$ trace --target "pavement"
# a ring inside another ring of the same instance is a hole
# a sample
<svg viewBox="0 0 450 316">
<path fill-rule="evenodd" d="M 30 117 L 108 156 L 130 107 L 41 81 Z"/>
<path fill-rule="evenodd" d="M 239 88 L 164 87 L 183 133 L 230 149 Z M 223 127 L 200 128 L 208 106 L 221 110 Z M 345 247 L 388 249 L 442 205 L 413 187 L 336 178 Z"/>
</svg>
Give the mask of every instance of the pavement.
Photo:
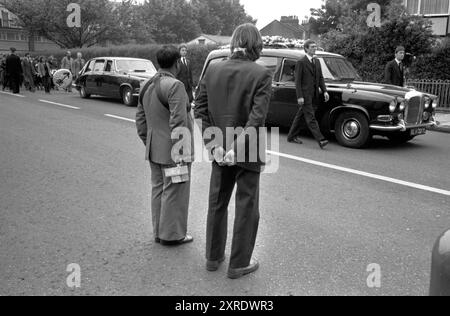
<svg viewBox="0 0 450 316">
<path fill-rule="evenodd" d="M 82 99 L 75 93 L 32 94 L 25 92 L 20 96 L 0 94 L 0 295 L 135 295 L 218 296 L 386 295 L 427 296 L 429 288 L 432 247 L 442 232 L 450 227 L 450 159 L 450 136 L 432 131 L 398 147 L 383 138 L 376 138 L 368 149 L 356 150 L 341 147 L 334 141 L 322 152 L 311 137 L 302 136 L 303 146 L 287 143 L 285 134 L 281 134 L 279 148 L 272 148 L 272 159 L 280 156 L 278 172 L 263 175 L 261 181 L 261 221 L 254 255 L 261 263 L 260 271 L 234 282 L 225 276 L 230 252 L 230 240 L 227 245 L 227 260 L 218 272 L 210 273 L 205 270 L 206 215 L 211 167 L 209 163 L 194 163 L 192 175 L 189 232 L 195 239 L 195 243 L 175 248 L 166 248 L 154 243 L 151 224 L 150 199 L 150 168 L 144 160 L 144 146 L 137 136 L 134 122 L 136 109 L 126 107 L 117 101 L 100 98 Z M 72 269 L 66 270 L 73 263 L 81 268 L 81 288 L 68 287 Z M 381 286 L 370 286 L 375 264 L 381 269 Z M 232 233 L 235 202 L 231 201 L 229 219 L 229 238 Z"/>
<path fill-rule="evenodd" d="M 432 128 L 432 130 L 440 132 L 449 133 L 450 133 L 450 112 L 448 111 L 441 111 L 436 113 L 436 117 L 437 123 L 438 123 L 436 127 Z"/>
</svg>

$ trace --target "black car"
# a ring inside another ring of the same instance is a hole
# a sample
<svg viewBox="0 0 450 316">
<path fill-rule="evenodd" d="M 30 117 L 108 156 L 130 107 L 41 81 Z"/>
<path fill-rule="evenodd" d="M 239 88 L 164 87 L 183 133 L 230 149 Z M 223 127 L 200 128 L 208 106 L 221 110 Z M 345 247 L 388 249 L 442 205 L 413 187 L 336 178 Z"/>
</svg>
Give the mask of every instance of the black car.
<svg viewBox="0 0 450 316">
<path fill-rule="evenodd" d="M 80 72 L 80 76 L 75 83 L 77 90 L 79 90 L 82 98 L 88 98 L 92 95 L 98 95 L 113 98 L 122 99 L 123 103 L 128 106 L 136 106 L 141 86 L 158 72 L 150 60 L 130 58 L 108 57 L 95 58 L 89 61 Z"/>
<path fill-rule="evenodd" d="M 334 133 L 339 143 L 344 146 L 354 148 L 361 148 L 367 145 L 373 135 L 382 135 L 397 143 L 402 143 L 410 141 L 416 136 L 425 134 L 428 128 L 436 124 L 434 116 L 437 105 L 437 96 L 424 93 L 412 89 L 383 84 L 362 82 L 355 69 L 349 61 L 343 56 L 326 52 L 318 51 L 317 56 L 321 63 L 323 73 L 330 96 L 330 102 L 320 104 L 316 116 L 320 124 L 322 132 L 327 135 Z M 272 97 L 267 122 L 270 126 L 290 127 L 298 110 L 295 82 L 295 68 L 297 61 L 305 55 L 304 50 L 286 49 L 264 49 L 260 59 L 256 62 L 271 70 L 273 74 Z M 218 50 L 210 53 L 205 63 L 201 79 L 209 65 L 228 59 L 230 54 L 230 50 Z"/>
</svg>

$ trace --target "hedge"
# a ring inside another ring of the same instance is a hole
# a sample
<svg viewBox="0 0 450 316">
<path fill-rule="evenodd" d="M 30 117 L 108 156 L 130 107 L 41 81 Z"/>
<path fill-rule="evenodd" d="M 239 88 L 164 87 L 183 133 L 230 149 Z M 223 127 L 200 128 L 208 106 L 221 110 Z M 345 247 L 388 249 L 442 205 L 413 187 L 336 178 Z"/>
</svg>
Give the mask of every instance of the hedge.
<svg viewBox="0 0 450 316">
<path fill-rule="evenodd" d="M 122 57 L 139 58 L 151 60 L 158 69 L 159 67 L 156 58 L 156 54 L 158 50 L 163 45 L 153 44 L 148 45 L 129 45 L 105 47 L 94 47 L 69 50 L 72 52 L 72 56 L 75 57 L 77 52 L 81 52 L 85 61 L 98 57 Z M 194 80 L 194 83 L 197 84 L 205 61 L 209 53 L 213 50 L 219 48 L 214 45 L 190 45 L 188 56 L 191 62 Z M 59 64 L 68 51 L 67 50 L 59 49 L 57 50 L 51 50 L 40 53 L 41 55 L 48 56 L 53 55 L 57 60 Z"/>
</svg>

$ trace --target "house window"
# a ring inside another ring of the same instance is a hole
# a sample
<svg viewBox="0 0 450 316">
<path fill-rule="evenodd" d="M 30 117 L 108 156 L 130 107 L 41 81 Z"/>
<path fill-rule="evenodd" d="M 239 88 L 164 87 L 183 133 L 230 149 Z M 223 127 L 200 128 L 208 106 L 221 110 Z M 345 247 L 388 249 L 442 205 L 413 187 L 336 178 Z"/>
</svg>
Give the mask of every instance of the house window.
<svg viewBox="0 0 450 316">
<path fill-rule="evenodd" d="M 1 11 L 0 24 L 0 28 L 1 26 L 5 27 L 9 27 L 9 15 L 7 11 Z"/>
<path fill-rule="evenodd" d="M 205 45 L 206 44 L 206 40 L 204 39 L 199 39 L 198 41 L 199 45 Z"/>
<path fill-rule="evenodd" d="M 445 15 L 450 14 L 450 0 L 406 0 L 406 4 L 407 10 L 410 14 L 431 15 Z"/>
</svg>

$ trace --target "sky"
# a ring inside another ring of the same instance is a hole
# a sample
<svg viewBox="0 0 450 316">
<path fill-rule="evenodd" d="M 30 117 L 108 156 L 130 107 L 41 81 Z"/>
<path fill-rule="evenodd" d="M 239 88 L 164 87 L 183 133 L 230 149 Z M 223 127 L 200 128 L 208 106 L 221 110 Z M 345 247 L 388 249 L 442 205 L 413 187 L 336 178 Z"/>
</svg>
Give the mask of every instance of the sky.
<svg viewBox="0 0 450 316">
<path fill-rule="evenodd" d="M 310 16 L 310 8 L 320 8 L 322 4 L 322 0 L 247 0 L 240 0 L 240 3 L 245 7 L 247 14 L 258 20 L 257 27 L 262 28 L 274 20 L 280 20 L 281 16 L 297 15 L 302 21 L 306 15 Z"/>
</svg>

